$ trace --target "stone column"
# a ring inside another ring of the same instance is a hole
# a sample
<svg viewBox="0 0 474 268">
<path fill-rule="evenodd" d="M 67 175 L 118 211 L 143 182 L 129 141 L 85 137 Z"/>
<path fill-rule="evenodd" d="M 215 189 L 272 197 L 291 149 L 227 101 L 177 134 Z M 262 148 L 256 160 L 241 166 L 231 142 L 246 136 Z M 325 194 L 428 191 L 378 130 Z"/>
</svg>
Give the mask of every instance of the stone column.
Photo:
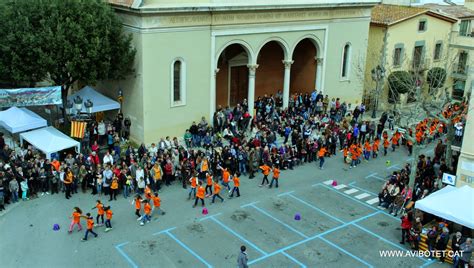
<svg viewBox="0 0 474 268">
<path fill-rule="evenodd" d="M 323 65 L 323 58 L 318 58 L 316 57 L 315 59 L 317 64 L 316 69 L 316 75 L 315 88 L 319 91 L 324 90 L 320 87 L 322 87 L 322 83 Z"/>
<path fill-rule="evenodd" d="M 287 108 L 289 105 L 290 86 L 290 82 L 291 66 L 292 65 L 294 61 L 292 60 L 283 60 L 284 68 L 284 75 L 283 94 L 283 108 Z"/>
<path fill-rule="evenodd" d="M 213 78 L 211 81 L 211 91 L 210 110 L 210 114 L 209 121 L 212 125 L 213 120 L 213 116 L 217 106 L 216 101 L 216 78 L 218 71 L 219 73 L 219 68 L 214 69 Z"/>
<path fill-rule="evenodd" d="M 248 87 L 248 108 L 249 112 L 252 116 L 253 118 L 254 114 L 254 105 L 255 99 L 254 101 L 255 91 L 255 81 L 256 69 L 258 68 L 258 64 L 248 64 L 247 66 L 249 70 Z"/>
</svg>

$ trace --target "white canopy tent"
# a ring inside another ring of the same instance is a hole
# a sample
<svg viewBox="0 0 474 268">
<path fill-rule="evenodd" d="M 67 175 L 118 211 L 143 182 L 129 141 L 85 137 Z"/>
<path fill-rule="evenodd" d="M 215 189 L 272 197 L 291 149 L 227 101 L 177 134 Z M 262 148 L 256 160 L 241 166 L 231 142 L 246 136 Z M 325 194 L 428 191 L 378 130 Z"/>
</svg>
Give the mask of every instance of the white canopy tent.
<svg viewBox="0 0 474 268">
<path fill-rule="evenodd" d="M 37 114 L 25 108 L 12 107 L 4 111 L 0 112 L 0 126 L 1 126 L 11 133 L 16 133 L 23 132 L 29 130 L 43 127 L 47 126 L 47 121 L 41 117 Z"/>
<path fill-rule="evenodd" d="M 68 148 L 76 147 L 76 151 L 80 153 L 80 143 L 66 135 L 61 132 L 53 127 L 47 127 L 23 133 L 20 134 L 20 143 L 23 144 L 23 140 L 27 141 L 39 150 L 45 153 L 47 158 L 50 159 L 52 154 Z"/>
<path fill-rule="evenodd" d="M 87 86 L 68 97 L 68 100 L 74 103 L 73 100 L 76 96 L 80 96 L 84 101 L 90 100 L 93 102 L 92 113 L 111 110 L 120 109 L 120 104 L 116 101 L 98 92 L 90 86 Z M 82 110 L 80 110 L 84 113 L 87 111 L 83 104 Z"/>
<path fill-rule="evenodd" d="M 415 203 L 415 208 L 467 227 L 473 229 L 474 229 L 474 189 L 466 185 L 460 188 L 457 188 L 452 186 L 448 186 L 438 191 Z"/>
</svg>

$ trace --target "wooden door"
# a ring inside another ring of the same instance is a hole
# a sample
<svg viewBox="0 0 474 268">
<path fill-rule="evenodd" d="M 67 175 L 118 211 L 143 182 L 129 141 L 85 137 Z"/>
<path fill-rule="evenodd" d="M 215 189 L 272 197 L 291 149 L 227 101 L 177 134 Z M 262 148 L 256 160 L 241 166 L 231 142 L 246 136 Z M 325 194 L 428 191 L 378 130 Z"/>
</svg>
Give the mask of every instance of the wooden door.
<svg viewBox="0 0 474 268">
<path fill-rule="evenodd" d="M 234 107 L 248 97 L 248 68 L 245 66 L 232 66 L 230 73 L 230 79 L 229 106 Z"/>
</svg>

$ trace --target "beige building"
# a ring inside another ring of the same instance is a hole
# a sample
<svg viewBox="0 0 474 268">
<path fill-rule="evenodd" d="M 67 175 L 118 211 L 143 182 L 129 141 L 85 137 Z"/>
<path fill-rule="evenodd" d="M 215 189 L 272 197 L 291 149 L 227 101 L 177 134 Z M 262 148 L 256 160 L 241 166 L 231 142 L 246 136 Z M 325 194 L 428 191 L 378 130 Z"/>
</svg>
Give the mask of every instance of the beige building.
<svg viewBox="0 0 474 268">
<path fill-rule="evenodd" d="M 162 136 L 181 136 L 193 121 L 199 121 L 202 115 L 212 122 L 213 114 L 219 106 L 232 106 L 246 99 L 252 109 L 256 97 L 282 92 L 285 107 L 292 93 L 310 92 L 317 88 L 332 97 L 338 97 L 354 104 L 361 101 L 364 85 L 354 66 L 357 60 L 365 63 L 371 9 L 378 1 L 366 0 L 350 2 L 342 0 L 239 0 L 109 0 L 123 20 L 125 30 L 133 35 L 135 48 L 137 49 L 135 75 L 120 84 L 102 85 L 103 89 L 122 87 L 124 94 L 123 111 L 132 121 L 132 138 L 146 143 L 155 142 Z"/>
<path fill-rule="evenodd" d="M 386 71 L 379 95 L 379 109 L 388 108 L 390 95 L 386 81 L 391 72 L 398 71 L 407 71 L 417 75 L 420 80 L 426 79 L 426 72 L 433 67 L 441 67 L 446 68 L 449 48 L 449 38 L 452 26 L 457 20 L 447 15 L 432 11 L 427 8 L 381 4 L 374 7 L 369 32 L 369 41 L 365 75 L 365 90 L 364 101 L 368 107 L 372 107 L 377 96 L 375 92 L 376 84 L 372 79 L 371 72 L 377 65 L 383 66 Z"/>
</svg>

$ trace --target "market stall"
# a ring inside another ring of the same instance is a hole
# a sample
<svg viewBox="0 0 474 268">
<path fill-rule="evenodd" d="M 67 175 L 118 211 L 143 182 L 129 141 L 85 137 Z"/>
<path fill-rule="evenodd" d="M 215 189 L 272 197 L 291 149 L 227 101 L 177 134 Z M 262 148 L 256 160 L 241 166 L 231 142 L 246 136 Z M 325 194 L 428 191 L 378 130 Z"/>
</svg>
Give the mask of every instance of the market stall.
<svg viewBox="0 0 474 268">
<path fill-rule="evenodd" d="M 91 108 L 91 113 L 95 113 L 104 111 L 115 110 L 120 109 L 120 103 L 98 92 L 94 88 L 87 86 L 68 97 L 68 101 L 72 103 L 79 97 L 84 101 L 90 100 L 94 104 Z M 83 104 L 81 107 L 82 110 L 81 113 L 87 113 L 86 108 Z"/>
<path fill-rule="evenodd" d="M 9 132 L 13 134 L 43 127 L 47 126 L 47 121 L 35 113 L 25 108 L 12 107 L 4 111 L 0 112 L 0 126 L 4 128 Z"/>
<path fill-rule="evenodd" d="M 80 143 L 77 141 L 69 137 L 53 127 L 46 127 L 39 129 L 22 133 L 20 135 L 20 143 L 23 144 L 23 140 L 25 140 L 39 150 L 45 153 L 47 159 L 51 159 L 51 154 L 61 151 L 66 149 L 75 147 L 77 152 L 80 152 Z"/>
</svg>

